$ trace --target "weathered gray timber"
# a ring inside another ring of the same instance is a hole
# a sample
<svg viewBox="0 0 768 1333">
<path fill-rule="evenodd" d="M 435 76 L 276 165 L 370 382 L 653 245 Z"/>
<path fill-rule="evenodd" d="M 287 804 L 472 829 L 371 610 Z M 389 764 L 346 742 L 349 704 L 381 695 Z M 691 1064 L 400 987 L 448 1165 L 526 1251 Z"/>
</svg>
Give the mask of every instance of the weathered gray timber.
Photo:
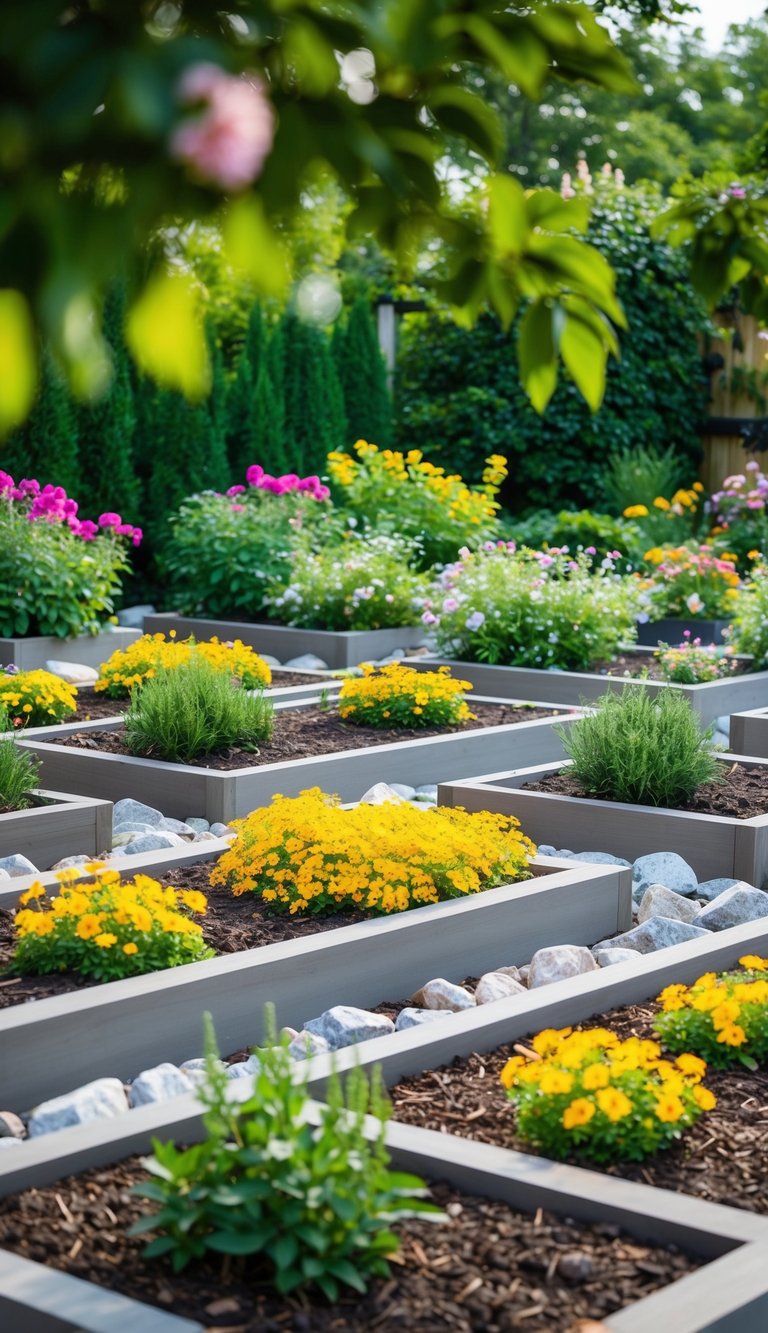
<svg viewBox="0 0 768 1333">
<path fill-rule="evenodd" d="M 659 620 L 639 623 L 637 629 L 637 641 L 639 645 L 657 647 L 660 642 L 675 648 L 681 644 L 684 634 L 688 633 L 693 638 L 699 638 L 703 645 L 720 644 L 724 643 L 724 631 L 730 626 L 730 621 L 723 619 L 697 620 L 693 618 L 666 617 Z"/>
<path fill-rule="evenodd" d="M 55 790 L 41 789 L 37 794 L 37 803 L 27 809 L 0 814 L 0 856 L 23 854 L 34 864 L 46 869 L 62 858 L 82 853 L 95 856 L 110 850 L 112 834 L 112 803 L 107 800 L 81 797 Z M 3 880 L 2 887 L 10 882 Z"/>
<path fill-rule="evenodd" d="M 762 887 L 768 879 L 768 814 L 742 820 L 736 818 L 523 790 L 524 784 L 568 768 L 565 764 L 551 763 L 491 774 L 475 779 L 439 784 L 438 803 L 450 806 L 462 806 L 471 811 L 488 810 L 517 816 L 527 834 L 535 841 L 575 851 L 600 850 L 632 860 L 650 851 L 675 851 L 685 858 L 702 880 L 726 875 Z M 730 754 L 719 756 L 730 763 L 735 760 L 749 767 L 766 767 L 766 759 Z"/>
<path fill-rule="evenodd" d="M 379 660 L 397 648 L 413 648 L 424 644 L 425 634 L 422 626 L 415 626 L 363 631 L 326 631 L 286 627 L 266 622 L 244 622 L 182 616 L 173 613 L 147 615 L 144 620 L 144 633 L 151 633 L 176 631 L 178 636 L 185 638 L 191 635 L 200 640 L 217 636 L 220 640 L 239 639 L 259 652 L 273 656 L 282 662 L 305 653 L 312 653 L 324 660 L 330 669 L 342 669 L 358 665 L 362 662 Z"/>
<path fill-rule="evenodd" d="M 83 635 L 66 639 L 49 636 L 16 637 L 0 638 L 0 666 L 13 665 L 24 671 L 43 668 L 47 660 L 56 659 L 97 668 L 117 650 L 126 648 L 140 636 L 141 631 L 120 627 L 93 636 Z"/>
<path fill-rule="evenodd" d="M 730 723 L 730 747 L 735 753 L 746 754 L 768 759 L 768 709 L 763 708 L 750 711 L 731 714 Z"/>
</svg>

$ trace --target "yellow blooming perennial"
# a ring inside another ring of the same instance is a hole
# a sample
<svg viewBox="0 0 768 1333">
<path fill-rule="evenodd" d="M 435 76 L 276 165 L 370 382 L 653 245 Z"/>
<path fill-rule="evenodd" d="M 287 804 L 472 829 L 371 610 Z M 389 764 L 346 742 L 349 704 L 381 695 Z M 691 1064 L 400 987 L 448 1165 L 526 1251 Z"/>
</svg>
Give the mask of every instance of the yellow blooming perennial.
<svg viewBox="0 0 768 1333">
<path fill-rule="evenodd" d="M 486 812 L 470 814 L 462 809 L 420 809 L 402 802 L 341 808 L 338 798 L 313 788 L 294 798 L 275 796 L 270 807 L 258 810 L 234 825 L 239 836 L 219 860 L 210 878 L 211 885 L 227 885 L 237 897 L 249 891 L 259 894 L 262 902 L 277 913 L 324 913 L 357 909 L 370 914 L 387 914 L 475 893 L 501 884 L 530 878 L 529 861 L 536 847 L 520 831 L 517 819 Z"/>
<path fill-rule="evenodd" d="M 422 672 L 394 662 L 376 670 L 371 664 L 363 664 L 363 677 L 346 679 L 339 693 L 339 713 L 344 720 L 360 725 L 387 728 L 415 728 L 459 725 L 475 719 L 464 698 L 464 693 L 473 688 L 469 682 L 452 678 L 448 667 L 442 667 L 436 672 Z"/>
<path fill-rule="evenodd" d="M 79 871 L 73 868 L 59 871 L 60 891 L 50 899 L 43 885 L 36 881 L 20 898 L 14 922 L 16 941 L 12 968 L 18 973 L 32 975 L 71 971 L 99 982 L 146 973 L 213 956 L 213 951 L 206 946 L 201 926 L 190 917 L 206 913 L 207 897 L 199 891 L 165 886 L 141 873 L 123 883 L 117 870 L 107 868 L 103 863 L 94 862 L 84 868 L 93 877 L 76 883 Z"/>
<path fill-rule="evenodd" d="M 52 673 L 41 669 L 13 674 L 0 674 L 0 709 L 6 711 L 14 727 L 50 725 L 64 720 L 77 710 L 77 689 Z"/>
<path fill-rule="evenodd" d="M 671 1145 L 700 1115 L 716 1105 L 715 1097 L 702 1083 L 706 1070 L 705 1060 L 687 1052 L 674 1061 L 665 1059 L 657 1042 L 633 1037 L 621 1041 L 615 1033 L 601 1028 L 581 1031 L 545 1029 L 532 1040 L 532 1059 L 520 1054 L 507 1061 L 500 1079 L 515 1107 L 518 1134 L 551 1157 L 564 1158 L 577 1151 L 597 1162 L 639 1160 Z"/>
<path fill-rule="evenodd" d="M 193 655 L 203 658 L 213 666 L 240 680 L 246 689 L 265 688 L 271 684 L 271 669 L 252 648 L 238 640 L 224 643 L 214 636 L 210 641 L 198 642 L 192 637 L 185 640 L 177 640 L 172 630 L 168 638 L 162 633 L 143 635 L 125 649 L 117 650 L 100 668 L 100 674 L 94 688 L 113 698 L 128 698 L 134 687 L 140 686 L 154 677 L 161 668 L 172 669 L 188 662 Z"/>
<path fill-rule="evenodd" d="M 680 984 L 668 986 L 658 998 L 663 1010 L 655 1022 L 656 1031 L 671 1051 L 691 1050 L 702 1056 L 714 1067 L 724 1068 L 739 1063 L 753 1069 L 768 1062 L 768 959 L 746 954 L 739 961 L 742 972 L 705 973 L 690 987 Z"/>
</svg>

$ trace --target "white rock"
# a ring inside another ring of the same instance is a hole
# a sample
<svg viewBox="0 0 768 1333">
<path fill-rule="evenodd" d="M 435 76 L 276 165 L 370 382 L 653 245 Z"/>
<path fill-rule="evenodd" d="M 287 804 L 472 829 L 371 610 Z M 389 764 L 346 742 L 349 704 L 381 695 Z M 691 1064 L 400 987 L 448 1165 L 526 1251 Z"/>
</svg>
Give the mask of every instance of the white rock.
<svg viewBox="0 0 768 1333">
<path fill-rule="evenodd" d="M 7 870 L 0 868 L 0 880 L 3 880 L 11 878 Z"/>
<path fill-rule="evenodd" d="M 716 730 L 725 734 L 729 739 L 730 733 L 730 715 L 720 715 L 715 720 L 715 724 Z"/>
<path fill-rule="evenodd" d="M 454 1012 L 458 1012 L 475 1006 L 476 1002 L 474 997 L 465 987 L 452 983 L 444 978 L 437 977 L 430 980 L 411 997 L 414 1005 L 419 1007 L 435 1010 L 446 1010 Z"/>
<path fill-rule="evenodd" d="M 62 858 L 49 868 L 53 871 L 75 867 L 80 867 L 97 861 L 101 858 L 91 856 L 83 854 Z"/>
<path fill-rule="evenodd" d="M 180 1070 L 190 1079 L 194 1086 L 198 1086 L 206 1081 L 206 1061 L 204 1057 L 197 1057 L 183 1062 L 180 1066 Z M 220 1069 L 226 1071 L 228 1067 L 221 1060 L 217 1060 L 217 1064 Z"/>
<path fill-rule="evenodd" d="M 210 831 L 210 825 L 209 821 L 201 817 L 191 816 L 186 818 L 184 822 L 196 832 L 200 833 Z"/>
<path fill-rule="evenodd" d="M 305 1022 L 304 1029 L 314 1035 L 323 1037 L 328 1043 L 330 1049 L 335 1050 L 370 1039 L 391 1034 L 394 1030 L 394 1023 L 388 1017 L 350 1006 L 341 1005 L 333 1007 L 317 1017 Z"/>
<path fill-rule="evenodd" d="M 136 836 L 124 846 L 123 855 L 131 856 L 146 852 L 161 850 L 173 847 L 186 845 L 185 840 L 176 834 L 157 831 L 150 834 L 141 834 Z"/>
<path fill-rule="evenodd" d="M 176 834 L 185 840 L 191 841 L 194 837 L 196 831 L 194 827 L 189 825 L 182 821 L 165 816 L 161 825 L 159 826 L 160 830 Z"/>
<path fill-rule="evenodd" d="M 370 787 L 359 799 L 360 804 L 380 805 L 388 802 L 399 803 L 403 803 L 402 799 L 394 789 L 393 787 L 383 782 L 379 782 Z"/>
<path fill-rule="evenodd" d="M 642 894 L 651 884 L 661 884 L 674 892 L 688 896 L 694 894 L 697 883 L 697 876 L 689 864 L 675 852 L 662 851 L 645 855 L 636 859 L 633 866 L 633 889 Z"/>
<path fill-rule="evenodd" d="M 421 802 L 436 804 L 438 797 L 438 789 L 437 784 L 426 784 L 415 788 L 415 800 Z"/>
<path fill-rule="evenodd" d="M 600 942 L 596 949 L 609 948 L 631 949 L 642 954 L 646 954 L 694 939 L 705 937 L 709 932 L 695 925 L 675 919 L 654 916 L 629 931 Z"/>
<path fill-rule="evenodd" d="M 40 870 L 27 857 L 20 854 L 13 854 L 0 858 L 0 870 L 5 870 L 8 877 L 12 878 L 32 874 L 39 874 Z"/>
<path fill-rule="evenodd" d="M 526 986 L 529 984 L 530 968 L 530 964 L 522 965 L 518 970 L 520 981 Z"/>
<path fill-rule="evenodd" d="M 146 1104 L 163 1102 L 172 1098 L 192 1091 L 194 1086 L 193 1080 L 185 1072 L 168 1061 L 157 1066 L 144 1071 L 134 1080 L 129 1089 L 129 1100 L 132 1107 Z"/>
<path fill-rule="evenodd" d="M 99 677 L 99 672 L 95 668 L 82 664 L 54 659 L 45 661 L 45 669 L 71 684 L 80 685 L 92 685 Z"/>
<path fill-rule="evenodd" d="M 21 1145 L 25 1141 L 15 1137 L 2 1137 L 0 1140 L 0 1151 L 9 1148 L 13 1148 Z"/>
<path fill-rule="evenodd" d="M 146 834 L 151 835 L 157 832 L 161 831 L 159 826 L 153 826 L 145 823 L 129 822 L 122 822 L 117 825 L 113 825 L 113 847 L 124 845 L 138 836 Z"/>
<path fill-rule="evenodd" d="M 215 841 L 217 836 L 209 831 L 205 832 L 197 832 L 191 841 L 195 843 Z"/>
<path fill-rule="evenodd" d="M 36 1137 L 72 1126 L 121 1115 L 128 1110 L 128 1101 L 122 1084 L 117 1078 L 101 1078 L 68 1093 L 44 1102 L 34 1108 L 29 1119 L 28 1130 L 30 1137 Z"/>
<path fill-rule="evenodd" d="M 768 893 L 745 885 L 728 889 L 702 908 L 695 919 L 696 925 L 717 931 L 763 918 L 768 916 Z"/>
<path fill-rule="evenodd" d="M 26 1132 L 23 1122 L 20 1117 L 11 1111 L 0 1111 L 0 1137 L 10 1137 L 23 1138 Z"/>
<path fill-rule="evenodd" d="M 275 657 L 260 651 L 259 656 L 271 669 L 281 668 L 280 660 Z"/>
<path fill-rule="evenodd" d="M 327 1053 L 331 1048 L 328 1042 L 323 1036 L 302 1029 L 292 1040 L 288 1046 L 288 1053 L 296 1060 L 303 1060 Z"/>
<path fill-rule="evenodd" d="M 251 1055 L 247 1060 L 228 1065 L 227 1072 L 230 1079 L 237 1079 L 247 1077 L 252 1077 L 259 1072 L 261 1066 L 261 1062 L 257 1056 Z"/>
<path fill-rule="evenodd" d="M 228 825 L 221 822 L 215 822 L 210 825 L 210 831 L 214 836 L 219 838 L 230 835 L 233 831 Z"/>
<path fill-rule="evenodd" d="M 598 948 L 596 947 L 593 952 L 598 965 L 602 968 L 615 965 L 626 962 L 636 962 L 638 957 L 638 952 L 632 949 L 616 947 L 608 947 Z"/>
<path fill-rule="evenodd" d="M 546 947 L 538 950 L 531 960 L 528 981 L 529 988 L 535 988 L 596 970 L 598 966 L 590 950 L 586 947 L 566 944 Z"/>
<path fill-rule="evenodd" d="M 393 782 L 389 784 L 389 789 L 404 800 L 409 801 L 416 795 L 416 791 L 413 787 L 397 782 Z"/>
<path fill-rule="evenodd" d="M 123 798 L 115 803 L 113 813 L 113 828 L 125 823 L 136 823 L 148 825 L 154 828 L 161 826 L 164 819 L 162 812 L 139 801 L 132 798 Z"/>
<path fill-rule="evenodd" d="M 733 888 L 747 888 L 751 889 L 755 887 L 747 882 L 727 877 L 721 877 L 698 883 L 696 890 L 696 898 L 711 902 L 727 890 Z"/>
<path fill-rule="evenodd" d="M 644 893 L 638 911 L 638 923 L 642 923 L 652 917 L 659 916 L 689 922 L 693 921 L 699 911 L 699 906 L 697 902 L 672 891 L 661 884 L 649 885 Z"/>
<path fill-rule="evenodd" d="M 446 1017 L 447 1010 L 432 1010 L 413 1007 L 406 1007 L 398 1014 L 395 1025 L 395 1030 L 399 1032 L 417 1026 L 423 1025 Z"/>
<path fill-rule="evenodd" d="M 511 965 L 509 966 L 503 966 L 494 969 L 494 972 L 511 978 L 523 984 L 524 980 L 521 969 L 516 966 Z M 527 967 L 526 969 L 526 976 L 527 974 Z"/>
<path fill-rule="evenodd" d="M 287 660 L 282 665 L 286 670 L 291 669 L 313 671 L 328 670 L 328 663 L 318 656 L 311 653 L 305 653 Z"/>
<path fill-rule="evenodd" d="M 484 974 L 480 979 L 475 990 L 475 1001 L 477 1005 L 483 1005 L 505 999 L 514 994 L 526 993 L 526 988 L 517 980 L 512 977 L 501 972 L 494 971 Z"/>
</svg>

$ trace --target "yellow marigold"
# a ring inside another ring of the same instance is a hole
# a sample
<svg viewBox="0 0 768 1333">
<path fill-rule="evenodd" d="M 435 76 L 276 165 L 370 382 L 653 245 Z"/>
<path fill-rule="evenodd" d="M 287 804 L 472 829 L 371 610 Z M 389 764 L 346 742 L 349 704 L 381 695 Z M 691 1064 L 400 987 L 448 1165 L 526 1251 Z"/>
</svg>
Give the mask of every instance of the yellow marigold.
<svg viewBox="0 0 768 1333">
<path fill-rule="evenodd" d="M 631 1114 L 633 1107 L 632 1102 L 621 1090 L 611 1086 L 597 1090 L 596 1097 L 597 1104 L 600 1110 L 610 1121 L 617 1121 Z"/>
<path fill-rule="evenodd" d="M 623 513 L 623 517 L 630 519 L 639 518 L 648 516 L 648 508 L 643 504 L 637 504 L 626 507 Z"/>
<path fill-rule="evenodd" d="M 659 510 L 666 511 L 670 510 L 671 506 L 670 502 L 666 498 L 659 496 L 654 499 L 653 503 L 654 507 L 658 508 Z"/>
<path fill-rule="evenodd" d="M 539 1083 L 542 1093 L 549 1095 L 557 1095 L 570 1093 L 574 1080 L 572 1073 L 555 1069 L 545 1069 Z"/>
<path fill-rule="evenodd" d="M 725 1045 L 736 1047 L 742 1045 L 747 1039 L 746 1032 L 740 1025 L 734 1024 L 730 1024 L 725 1026 L 718 1032 L 717 1041 Z"/>
<path fill-rule="evenodd" d="M 675 1123 L 682 1118 L 685 1112 L 685 1107 L 680 1097 L 673 1093 L 664 1093 L 657 1100 L 655 1108 L 655 1114 L 660 1121 L 667 1123 Z"/>
<path fill-rule="evenodd" d="M 138 947 L 136 943 L 130 941 L 123 945 L 123 953 L 129 956 L 136 954 L 138 951 Z"/>
<path fill-rule="evenodd" d="M 596 1109 L 592 1101 L 586 1098 L 577 1098 L 566 1107 L 562 1115 L 562 1123 L 564 1128 L 568 1130 L 588 1124 L 595 1114 Z"/>
<path fill-rule="evenodd" d="M 76 928 L 77 937 L 83 940 L 91 939 L 100 934 L 101 930 L 101 916 L 88 913 L 80 918 Z"/>
<path fill-rule="evenodd" d="M 610 1082 L 611 1074 L 607 1066 L 601 1063 L 596 1063 L 587 1067 L 584 1071 L 582 1077 L 582 1084 L 585 1090 L 590 1091 L 606 1088 Z"/>
<path fill-rule="evenodd" d="M 108 932 L 103 932 L 95 936 L 94 943 L 98 946 L 105 949 L 110 948 L 118 942 L 116 935 Z"/>
<path fill-rule="evenodd" d="M 768 959 L 764 959 L 756 955 L 745 955 L 738 960 L 741 966 L 751 971 L 768 971 Z"/>
</svg>

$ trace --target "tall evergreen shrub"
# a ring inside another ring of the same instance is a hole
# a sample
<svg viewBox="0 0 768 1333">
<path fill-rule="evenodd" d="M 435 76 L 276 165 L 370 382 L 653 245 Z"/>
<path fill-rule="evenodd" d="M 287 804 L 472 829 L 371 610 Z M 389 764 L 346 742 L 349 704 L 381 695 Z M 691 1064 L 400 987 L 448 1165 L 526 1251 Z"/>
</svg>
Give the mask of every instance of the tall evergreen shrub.
<svg viewBox="0 0 768 1333">
<path fill-rule="evenodd" d="M 31 414 L 23 425 L 10 436 L 0 455 L 0 466 L 17 480 L 23 477 L 39 479 L 42 484 L 50 483 L 62 486 L 70 496 L 79 499 L 81 475 L 79 457 L 77 423 L 74 401 L 68 387 L 49 350 L 45 347 L 42 352 L 39 390 Z"/>
<path fill-rule="evenodd" d="M 361 438 L 385 448 L 391 444 L 393 427 L 391 398 L 388 387 L 386 366 L 379 347 L 377 332 L 369 301 L 363 296 L 359 296 L 352 306 L 345 325 L 338 325 L 334 332 L 332 349 L 342 390 L 349 434 L 349 443 Z"/>
</svg>

